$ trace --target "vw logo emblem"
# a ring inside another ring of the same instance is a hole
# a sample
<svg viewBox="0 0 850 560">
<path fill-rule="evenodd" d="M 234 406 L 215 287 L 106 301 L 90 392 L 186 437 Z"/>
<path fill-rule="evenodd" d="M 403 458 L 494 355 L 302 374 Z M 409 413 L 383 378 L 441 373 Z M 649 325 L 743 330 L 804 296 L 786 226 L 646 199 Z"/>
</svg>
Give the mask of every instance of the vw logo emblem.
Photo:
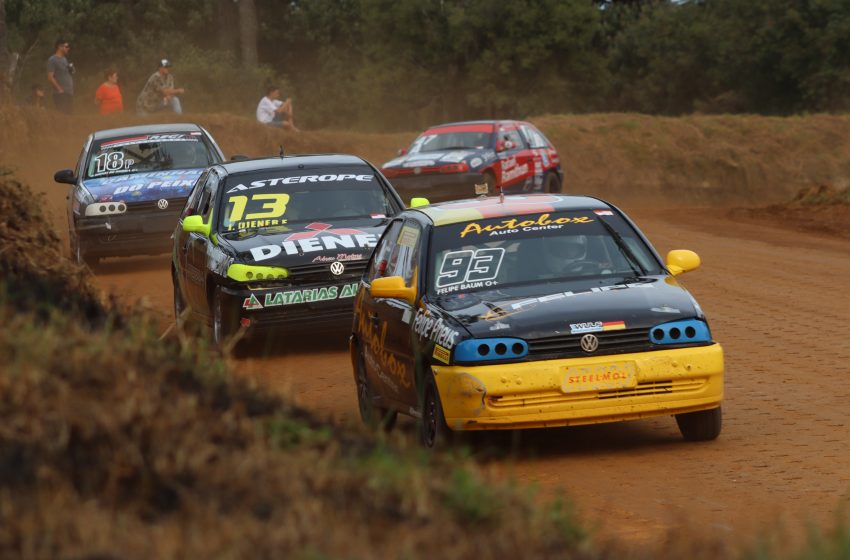
<svg viewBox="0 0 850 560">
<path fill-rule="evenodd" d="M 598 339 L 595 335 L 591 334 L 586 334 L 581 338 L 580 342 L 582 350 L 588 353 L 592 353 L 598 349 L 599 343 Z"/>
<path fill-rule="evenodd" d="M 168 200 L 164 199 L 159 199 L 157 202 L 157 206 L 160 210 L 164 210 L 168 208 L 169 202 L 168 204 Z"/>
<path fill-rule="evenodd" d="M 333 275 L 338 276 L 343 275 L 345 268 L 341 262 L 337 261 L 330 264 L 330 270 Z"/>
</svg>

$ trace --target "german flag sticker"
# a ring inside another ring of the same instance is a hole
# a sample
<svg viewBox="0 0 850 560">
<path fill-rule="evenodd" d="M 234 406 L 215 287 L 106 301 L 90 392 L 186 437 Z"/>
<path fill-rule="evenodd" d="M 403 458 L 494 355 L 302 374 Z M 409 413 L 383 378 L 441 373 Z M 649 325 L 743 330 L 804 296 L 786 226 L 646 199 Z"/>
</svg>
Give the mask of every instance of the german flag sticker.
<svg viewBox="0 0 850 560">
<path fill-rule="evenodd" d="M 625 321 L 616 321 L 614 322 L 602 322 L 602 330 L 604 331 L 621 330 L 626 328 Z"/>
</svg>

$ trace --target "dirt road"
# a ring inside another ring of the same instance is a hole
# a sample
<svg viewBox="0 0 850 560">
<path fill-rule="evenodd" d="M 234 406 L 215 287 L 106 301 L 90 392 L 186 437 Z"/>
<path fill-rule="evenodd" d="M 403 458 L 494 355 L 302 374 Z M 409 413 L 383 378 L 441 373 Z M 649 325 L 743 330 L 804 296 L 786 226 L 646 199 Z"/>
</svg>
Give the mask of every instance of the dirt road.
<svg viewBox="0 0 850 560">
<path fill-rule="evenodd" d="M 683 278 L 708 314 L 715 337 L 725 346 L 727 364 L 724 432 L 716 442 L 693 444 L 682 441 L 672 418 L 566 429 L 525 432 L 509 437 L 487 437 L 471 442 L 476 448 L 502 446 L 505 454 L 490 461 L 493 468 L 526 483 L 537 484 L 544 499 L 561 491 L 577 503 L 582 519 L 605 534 L 618 534 L 635 543 L 650 542 L 672 528 L 685 528 L 702 536 L 747 542 L 779 520 L 791 535 L 801 535 L 807 520 L 827 525 L 850 488 L 850 423 L 847 418 L 850 385 L 844 383 L 850 361 L 848 338 L 850 260 L 845 242 L 728 220 L 720 210 L 631 211 L 632 215 L 663 254 L 671 248 L 690 248 L 702 255 L 703 267 Z M 235 369 L 294 395 L 300 402 L 340 423 L 359 422 L 343 333 L 319 339 L 281 338 L 268 357 L 235 361 Z M 127 300 L 145 299 L 163 318 L 164 325 L 170 321 L 171 290 L 166 257 L 107 261 L 97 275 L 103 288 Z M 402 423 L 401 429 L 412 431 L 412 423 Z"/>
</svg>

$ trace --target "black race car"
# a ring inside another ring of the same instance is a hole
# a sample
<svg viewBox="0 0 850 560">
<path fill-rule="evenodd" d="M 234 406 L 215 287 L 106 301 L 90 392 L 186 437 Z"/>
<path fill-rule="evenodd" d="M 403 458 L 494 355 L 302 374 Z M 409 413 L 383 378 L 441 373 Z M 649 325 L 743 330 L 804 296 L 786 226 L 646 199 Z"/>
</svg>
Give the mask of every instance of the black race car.
<svg viewBox="0 0 850 560">
<path fill-rule="evenodd" d="M 399 157 L 383 164 L 382 171 L 402 196 L 427 196 L 432 202 L 461 199 L 488 192 L 494 195 L 499 188 L 505 195 L 532 192 L 560 193 L 563 179 L 559 156 L 553 144 L 531 123 L 511 120 L 453 122 L 432 127 L 420 134 L 408 149 L 399 150 Z"/>
<path fill-rule="evenodd" d="M 404 208 L 400 197 L 382 175 L 368 162 L 351 155 L 301 155 L 225 163 L 212 166 L 202 174 L 184 209 L 174 237 L 172 267 L 175 314 L 179 321 L 185 310 L 212 326 L 215 343 L 223 343 L 244 326 L 253 330 L 277 327 L 302 330 L 349 324 L 356 287 L 376 243 L 389 220 Z M 413 203 L 428 204 L 420 199 Z"/>
<path fill-rule="evenodd" d="M 98 131 L 90 135 L 85 143 L 75 170 L 67 169 L 55 172 L 54 181 L 73 185 L 68 212 L 71 254 L 81 264 L 95 265 L 101 257 L 167 253 L 171 247 L 170 237 L 180 213 L 195 182 L 205 167 L 224 161 L 223 153 L 207 131 L 196 124 L 160 124 Z"/>
<path fill-rule="evenodd" d="M 673 414 L 685 439 L 712 440 L 720 433 L 724 367 L 722 347 L 713 340 L 705 316 L 694 298 L 679 283 L 676 275 L 699 267 L 699 256 L 688 250 L 669 251 L 665 264 L 636 226 L 617 208 L 591 197 L 537 194 L 437 204 L 402 213 L 389 223 L 357 292 L 351 344 L 351 356 L 361 415 L 368 422 L 382 418 L 389 426 L 398 411 L 421 419 L 422 439 L 428 447 L 452 431 L 548 427 L 619 421 Z"/>
</svg>

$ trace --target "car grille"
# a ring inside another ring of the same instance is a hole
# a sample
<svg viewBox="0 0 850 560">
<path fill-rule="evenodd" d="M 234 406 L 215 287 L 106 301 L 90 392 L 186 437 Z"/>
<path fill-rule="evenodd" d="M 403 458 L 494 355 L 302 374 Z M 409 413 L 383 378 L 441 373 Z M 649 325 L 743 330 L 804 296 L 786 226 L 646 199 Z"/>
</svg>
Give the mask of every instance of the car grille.
<svg viewBox="0 0 850 560">
<path fill-rule="evenodd" d="M 168 206 L 165 210 L 160 210 L 158 207 L 158 200 L 138 201 L 139 202 L 129 201 L 126 202 L 128 212 L 180 212 L 184 208 L 187 198 L 185 197 L 178 198 L 167 198 Z"/>
<path fill-rule="evenodd" d="M 366 269 L 368 260 L 361 260 L 359 261 L 341 261 L 345 268 L 343 274 L 336 276 L 330 272 L 331 262 L 315 263 L 285 267 L 289 270 L 289 280 L 294 284 L 300 285 L 308 283 L 334 281 L 334 283 L 347 280 L 350 281 L 359 281 Z"/>
<path fill-rule="evenodd" d="M 590 333 L 597 337 L 599 342 L 598 349 L 591 354 L 585 353 L 581 348 L 581 339 L 586 333 L 554 336 L 527 340 L 529 348 L 528 359 L 536 360 L 572 357 L 605 355 L 648 351 L 656 348 L 650 341 L 648 328 L 605 331 Z"/>
</svg>

